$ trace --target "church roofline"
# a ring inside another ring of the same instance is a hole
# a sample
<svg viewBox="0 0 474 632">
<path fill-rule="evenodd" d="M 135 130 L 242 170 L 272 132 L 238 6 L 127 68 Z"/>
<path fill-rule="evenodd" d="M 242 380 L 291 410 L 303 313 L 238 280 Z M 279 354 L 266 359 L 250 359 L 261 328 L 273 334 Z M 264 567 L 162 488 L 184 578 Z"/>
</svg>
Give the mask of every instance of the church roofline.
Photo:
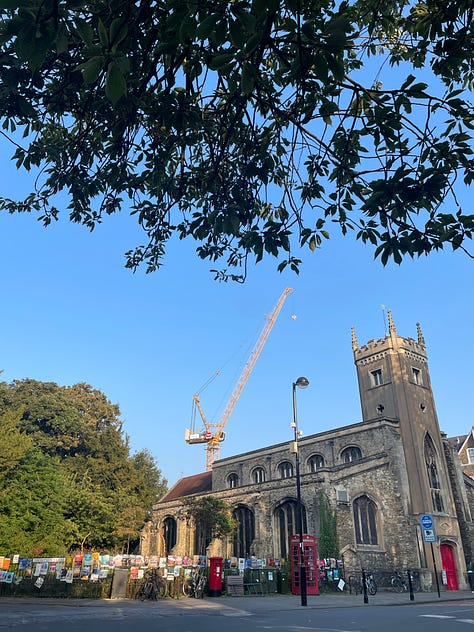
<svg viewBox="0 0 474 632">
<path fill-rule="evenodd" d="M 384 424 L 398 425 L 398 420 L 382 417 L 378 417 L 370 420 L 363 421 L 329 430 L 324 431 L 310 435 L 304 436 L 299 440 L 299 444 L 302 446 L 313 441 L 321 441 L 326 437 L 328 441 L 333 437 L 356 430 L 369 430 L 368 426 L 372 426 L 377 424 L 386 425 Z M 256 454 L 264 452 L 279 451 L 292 443 L 290 437 L 287 441 L 262 447 L 257 449 L 227 457 L 220 459 L 214 463 L 214 467 L 219 467 L 221 464 L 226 466 L 229 462 L 250 459 Z"/>
<path fill-rule="evenodd" d="M 158 502 L 157 504 L 168 502 L 179 498 L 209 491 L 212 491 L 212 471 L 207 471 L 190 476 L 181 478 L 165 493 L 165 494 Z"/>
</svg>

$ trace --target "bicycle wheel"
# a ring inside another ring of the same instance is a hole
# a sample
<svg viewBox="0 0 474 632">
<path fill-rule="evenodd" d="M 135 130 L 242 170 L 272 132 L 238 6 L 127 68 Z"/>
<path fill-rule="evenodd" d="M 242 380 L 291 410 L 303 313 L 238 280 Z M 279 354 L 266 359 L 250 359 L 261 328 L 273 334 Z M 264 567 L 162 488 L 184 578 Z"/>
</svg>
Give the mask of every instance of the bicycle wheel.
<svg viewBox="0 0 474 632">
<path fill-rule="evenodd" d="M 374 596 L 377 592 L 377 587 L 375 581 L 371 578 L 370 577 L 367 581 L 367 589 L 370 595 Z"/>
<path fill-rule="evenodd" d="M 189 597 L 193 594 L 193 585 L 192 580 L 188 579 L 186 580 L 185 580 L 182 586 L 182 591 L 184 596 Z"/>
<path fill-rule="evenodd" d="M 400 593 L 405 591 L 406 590 L 406 586 L 405 585 L 399 577 L 396 576 L 391 578 L 391 584 L 392 586 L 395 591 Z"/>
<path fill-rule="evenodd" d="M 199 599 L 202 599 L 204 594 L 205 581 L 204 577 L 200 577 L 197 583 L 195 590 L 195 597 Z"/>
<path fill-rule="evenodd" d="M 159 598 L 164 598 L 167 594 L 167 580 L 161 577 L 157 583 L 157 594 Z"/>
<path fill-rule="evenodd" d="M 143 601 L 150 598 L 150 595 L 153 587 L 151 583 L 152 582 L 146 581 L 140 588 L 138 592 L 137 597 L 138 598 L 142 601 Z"/>
</svg>

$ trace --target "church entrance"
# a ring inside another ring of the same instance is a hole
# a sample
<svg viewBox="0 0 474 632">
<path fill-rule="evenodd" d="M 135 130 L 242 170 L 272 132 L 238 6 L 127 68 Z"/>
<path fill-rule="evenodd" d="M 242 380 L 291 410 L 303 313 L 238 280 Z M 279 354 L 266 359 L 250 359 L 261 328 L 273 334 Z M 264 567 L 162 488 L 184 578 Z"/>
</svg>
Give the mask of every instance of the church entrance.
<svg viewBox="0 0 474 632">
<path fill-rule="evenodd" d="M 453 550 L 451 546 L 444 543 L 440 545 L 440 549 L 442 564 L 442 568 L 446 575 L 446 582 L 447 580 L 446 589 L 449 590 L 458 590 L 458 584 Z"/>
</svg>

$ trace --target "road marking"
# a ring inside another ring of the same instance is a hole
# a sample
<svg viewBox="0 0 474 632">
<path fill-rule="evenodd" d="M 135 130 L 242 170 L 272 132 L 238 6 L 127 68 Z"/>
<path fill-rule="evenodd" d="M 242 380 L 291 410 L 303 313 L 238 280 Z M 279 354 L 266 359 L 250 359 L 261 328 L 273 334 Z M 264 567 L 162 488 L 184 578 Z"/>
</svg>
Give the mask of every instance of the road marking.
<svg viewBox="0 0 474 632">
<path fill-rule="evenodd" d="M 424 614 L 426 615 L 418 615 L 421 617 L 427 618 L 446 619 L 455 619 L 455 617 L 454 616 L 440 615 Z"/>
<path fill-rule="evenodd" d="M 235 617 L 252 616 L 252 613 L 248 611 L 242 610 L 233 610 L 231 611 L 221 611 L 221 615 L 228 617 Z"/>
<path fill-rule="evenodd" d="M 474 619 L 457 619 L 455 620 L 459 622 L 473 624 L 474 626 Z"/>
</svg>

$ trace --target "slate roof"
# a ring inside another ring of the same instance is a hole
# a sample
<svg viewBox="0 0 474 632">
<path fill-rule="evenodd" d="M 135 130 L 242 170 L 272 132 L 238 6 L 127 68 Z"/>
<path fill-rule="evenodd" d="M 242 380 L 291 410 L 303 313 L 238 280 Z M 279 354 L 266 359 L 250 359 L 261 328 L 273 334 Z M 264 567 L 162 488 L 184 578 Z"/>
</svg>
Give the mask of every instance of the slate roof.
<svg viewBox="0 0 474 632">
<path fill-rule="evenodd" d="M 449 445 L 459 451 L 468 436 L 469 435 L 459 435 L 456 437 L 452 437 L 448 438 L 448 441 Z"/>
<path fill-rule="evenodd" d="M 175 500 L 182 497 L 205 492 L 212 491 L 212 471 L 207 471 L 202 473 L 179 479 L 160 500 L 159 503 Z"/>
</svg>

